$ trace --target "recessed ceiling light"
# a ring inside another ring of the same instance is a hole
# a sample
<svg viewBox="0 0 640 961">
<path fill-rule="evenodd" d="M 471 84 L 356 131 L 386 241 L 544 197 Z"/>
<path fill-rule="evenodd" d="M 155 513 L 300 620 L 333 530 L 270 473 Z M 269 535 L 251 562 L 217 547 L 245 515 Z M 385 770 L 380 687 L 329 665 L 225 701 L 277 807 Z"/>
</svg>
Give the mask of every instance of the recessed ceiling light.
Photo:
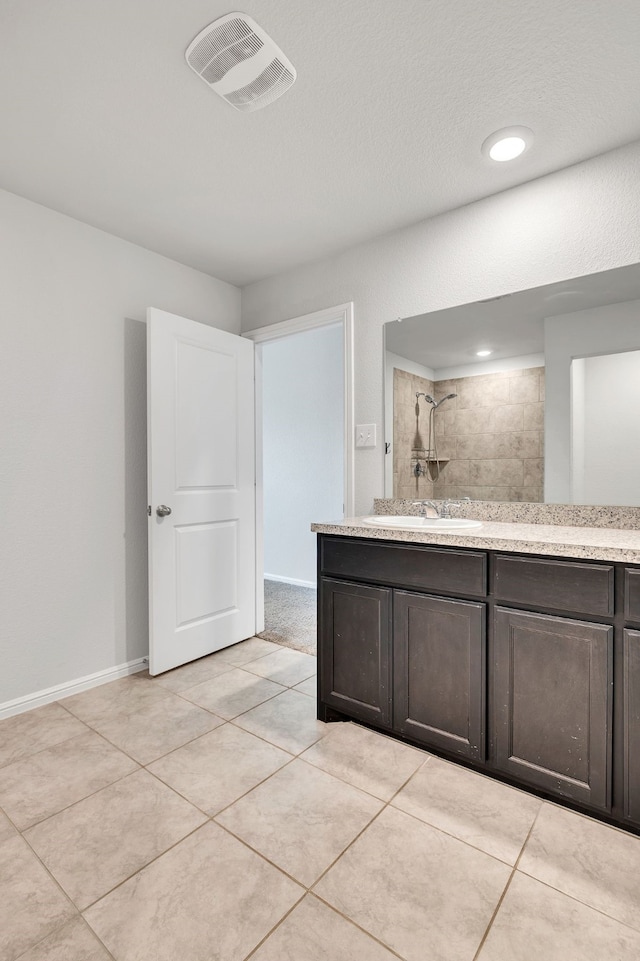
<svg viewBox="0 0 640 961">
<path fill-rule="evenodd" d="M 476 356 L 480 357 L 484 357 L 489 356 L 492 352 L 492 350 L 484 349 L 486 350 L 480 350 L 476 352 Z"/>
<path fill-rule="evenodd" d="M 484 155 L 497 162 L 505 162 L 516 158 L 526 151 L 531 144 L 533 137 L 533 133 L 529 128 L 521 126 L 515 126 L 500 129 L 489 136 L 482 145 L 482 151 Z"/>
</svg>

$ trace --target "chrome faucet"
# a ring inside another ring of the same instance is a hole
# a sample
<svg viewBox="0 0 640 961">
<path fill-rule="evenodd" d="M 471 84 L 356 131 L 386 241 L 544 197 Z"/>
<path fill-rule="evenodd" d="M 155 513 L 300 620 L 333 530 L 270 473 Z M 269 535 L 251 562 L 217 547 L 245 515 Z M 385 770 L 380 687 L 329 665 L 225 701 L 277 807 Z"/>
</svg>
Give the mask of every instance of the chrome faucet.
<svg viewBox="0 0 640 961">
<path fill-rule="evenodd" d="M 420 508 L 419 515 L 426 517 L 427 515 L 427 508 L 430 507 L 435 511 L 437 517 L 442 516 L 438 504 L 431 500 L 420 500 L 418 501 L 414 501 L 414 504 Z"/>
<path fill-rule="evenodd" d="M 427 507 L 431 507 L 436 513 L 437 517 L 444 519 L 451 517 L 451 508 L 456 509 L 462 506 L 461 502 L 457 501 L 453 501 L 447 498 L 440 505 L 432 500 L 426 500 L 414 501 L 414 504 L 420 507 L 420 516 L 426 516 L 426 511 Z M 464 496 L 463 501 L 469 503 L 471 499 Z"/>
</svg>

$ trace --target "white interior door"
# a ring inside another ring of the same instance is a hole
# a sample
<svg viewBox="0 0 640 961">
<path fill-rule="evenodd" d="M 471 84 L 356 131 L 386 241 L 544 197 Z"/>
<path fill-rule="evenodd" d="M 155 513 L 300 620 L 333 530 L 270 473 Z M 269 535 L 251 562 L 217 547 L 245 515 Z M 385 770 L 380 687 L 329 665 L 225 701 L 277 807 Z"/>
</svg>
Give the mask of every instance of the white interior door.
<svg viewBox="0 0 640 961">
<path fill-rule="evenodd" d="M 148 445 L 150 642 L 149 673 L 157 674 L 252 636 L 255 631 L 255 442 L 254 419 L 254 346 L 249 340 L 151 307 L 147 310 L 148 364 Z"/>
</svg>

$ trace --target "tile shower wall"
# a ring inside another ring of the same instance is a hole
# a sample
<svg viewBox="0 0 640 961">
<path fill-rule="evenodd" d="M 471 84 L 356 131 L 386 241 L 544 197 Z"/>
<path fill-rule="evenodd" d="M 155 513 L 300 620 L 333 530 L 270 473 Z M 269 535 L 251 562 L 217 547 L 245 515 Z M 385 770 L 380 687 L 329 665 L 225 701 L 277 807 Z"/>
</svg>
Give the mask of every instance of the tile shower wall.
<svg viewBox="0 0 640 961">
<path fill-rule="evenodd" d="M 412 449 L 426 447 L 428 443 L 428 406 L 421 397 L 418 416 L 416 413 L 416 392 L 433 394 L 435 382 L 394 367 L 393 378 L 393 410 L 394 414 L 393 435 L 393 489 L 396 497 L 410 499 L 430 499 L 434 497 L 434 484 L 430 477 L 415 477 L 412 473 L 412 467 L 415 462 L 412 457 Z"/>
<path fill-rule="evenodd" d="M 439 455 L 451 457 L 449 463 L 443 465 L 434 485 L 435 498 L 470 496 L 473 500 L 543 502 L 544 402 L 544 367 L 539 367 L 439 381 L 435 383 L 436 397 L 452 392 L 458 395 L 455 400 L 446 402 L 435 414 Z"/>
<path fill-rule="evenodd" d="M 467 496 L 474 500 L 543 502 L 544 398 L 544 367 L 538 367 L 431 382 L 398 370 L 394 371 L 394 495 L 403 498 L 455 498 Z M 429 478 L 414 478 L 411 473 L 411 448 L 428 445 L 428 406 L 421 403 L 418 419 L 415 413 L 415 394 L 418 390 L 433 394 L 437 399 L 449 393 L 457 393 L 457 398 L 445 402 L 435 415 L 438 456 L 450 459 L 441 464 L 439 474 L 434 464 Z"/>
</svg>

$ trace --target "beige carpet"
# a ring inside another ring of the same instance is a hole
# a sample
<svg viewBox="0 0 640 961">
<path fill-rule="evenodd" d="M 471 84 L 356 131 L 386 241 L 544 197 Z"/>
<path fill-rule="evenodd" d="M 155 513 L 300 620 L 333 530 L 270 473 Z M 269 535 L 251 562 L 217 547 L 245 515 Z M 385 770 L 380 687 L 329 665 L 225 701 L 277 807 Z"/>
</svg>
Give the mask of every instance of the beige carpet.
<svg viewBox="0 0 640 961">
<path fill-rule="evenodd" d="M 264 580 L 265 596 L 265 631 L 258 636 L 281 645 L 315 655 L 317 651 L 316 631 L 317 627 L 316 613 L 317 595 L 315 588 L 304 587 L 268 580 Z"/>
</svg>

